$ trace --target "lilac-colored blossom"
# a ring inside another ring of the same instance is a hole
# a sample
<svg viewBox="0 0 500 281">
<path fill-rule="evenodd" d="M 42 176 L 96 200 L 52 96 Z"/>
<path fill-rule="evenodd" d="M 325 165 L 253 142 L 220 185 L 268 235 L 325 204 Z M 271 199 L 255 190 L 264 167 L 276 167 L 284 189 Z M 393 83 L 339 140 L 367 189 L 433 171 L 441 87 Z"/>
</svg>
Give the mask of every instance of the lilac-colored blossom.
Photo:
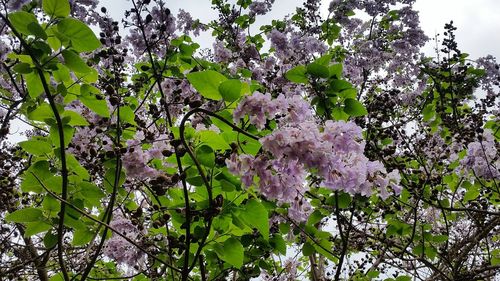
<svg viewBox="0 0 500 281">
<path fill-rule="evenodd" d="M 126 240 L 121 236 L 113 232 L 112 236 L 106 243 L 103 251 L 105 255 L 117 261 L 118 263 L 123 264 L 130 266 L 136 266 L 143 257 L 144 256 L 143 252 Z M 136 241 L 140 238 L 141 232 L 137 228 L 130 220 L 126 218 L 121 215 L 115 215 L 112 220 L 110 224 L 111 227 L 128 238 Z"/>
</svg>

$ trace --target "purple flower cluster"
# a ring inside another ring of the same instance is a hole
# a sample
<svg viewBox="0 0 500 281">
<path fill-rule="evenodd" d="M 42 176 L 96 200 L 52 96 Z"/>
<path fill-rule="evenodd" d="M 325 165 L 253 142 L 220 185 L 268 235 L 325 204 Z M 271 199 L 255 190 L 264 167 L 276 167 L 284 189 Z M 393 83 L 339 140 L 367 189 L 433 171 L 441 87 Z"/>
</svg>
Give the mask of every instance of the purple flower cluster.
<svg viewBox="0 0 500 281">
<path fill-rule="evenodd" d="M 189 34 L 192 31 L 193 35 L 198 36 L 202 30 L 206 30 L 208 29 L 197 20 L 193 20 L 193 19 L 190 13 L 182 9 L 179 9 L 179 11 L 177 15 L 177 28 L 182 32 L 185 34 Z"/>
<path fill-rule="evenodd" d="M 135 13 L 131 14 L 132 23 L 136 28 L 131 29 L 125 40 L 129 43 L 131 48 L 135 56 L 139 57 L 143 56 L 147 48 L 148 47 L 155 53 L 160 55 L 164 55 L 165 49 L 167 46 L 164 44 L 152 44 L 150 43 L 158 40 L 172 36 L 176 30 L 176 18 L 168 11 L 162 8 L 161 9 L 155 6 L 148 12 L 153 20 L 146 24 L 143 23 L 144 19 L 139 20 L 139 19 Z M 149 46 L 145 46 L 147 42 L 144 39 L 140 26 L 143 26 L 146 39 L 149 41 Z"/>
<path fill-rule="evenodd" d="M 303 194 L 306 190 L 305 182 L 306 178 L 306 172 L 302 164 L 297 161 L 288 161 L 284 158 L 278 159 L 270 159 L 262 154 L 255 158 L 249 155 L 244 154 L 242 155 L 232 154 L 230 159 L 225 160 L 230 172 L 241 175 L 241 179 L 244 185 L 249 187 L 253 184 L 255 176 L 259 178 L 258 186 L 260 193 L 270 200 L 275 200 L 280 204 L 290 204 L 289 210 L 289 217 L 298 221 L 305 221 L 311 212 L 311 207 L 308 201 L 303 198 Z"/>
<path fill-rule="evenodd" d="M 306 200 L 301 198 L 307 188 L 305 184 L 308 171 L 315 171 L 315 174 L 321 178 L 321 185 L 334 190 L 341 190 L 352 194 L 371 195 L 374 189 L 378 191 L 378 195 L 385 200 L 390 196 L 389 187 L 397 194 L 402 190 L 399 186 L 400 176 L 397 170 L 388 173 L 382 163 L 378 161 L 370 161 L 364 154 L 365 143 L 362 138 L 361 128 L 352 122 L 340 122 L 327 121 L 321 129 L 313 120 L 289 124 L 277 129 L 271 134 L 261 139 L 262 147 L 271 157 L 260 155 L 255 158 L 248 155 L 232 156 L 227 162 L 229 171 L 242 177 L 243 184 L 248 187 L 254 184 L 254 177 L 258 177 L 258 187 L 260 192 L 269 199 L 274 199 L 281 203 L 290 203 L 289 216 L 300 221 L 307 219 L 310 208 Z"/>
<path fill-rule="evenodd" d="M 225 47 L 223 42 L 219 41 L 217 41 L 213 44 L 214 54 L 214 58 L 216 62 L 222 63 L 226 63 L 230 61 L 233 55 L 231 51 Z"/>
<path fill-rule="evenodd" d="M 148 163 L 153 159 L 163 159 L 162 151 L 169 149 L 169 145 L 162 141 L 155 142 L 152 147 L 144 151 L 141 145 L 144 138 L 144 134 L 142 131 L 138 131 L 133 139 L 127 141 L 128 151 L 123 156 L 123 165 L 126 170 L 128 177 L 140 180 L 157 177 L 161 172 L 149 166 Z M 167 139 L 166 135 L 157 137 L 159 139 Z"/>
<path fill-rule="evenodd" d="M 404 93 L 410 96 L 419 95 L 422 91 L 421 85 L 417 85 L 414 81 L 421 81 L 418 77 L 420 73 L 419 63 L 421 58 L 420 50 L 429 39 L 421 29 L 419 24 L 418 13 L 413 9 L 411 0 L 396 4 L 395 0 L 376 1 L 372 0 L 363 1 L 345 0 L 331 1 L 329 10 L 332 14 L 335 21 L 343 26 L 339 41 L 348 51 L 344 64 L 344 73 L 351 83 L 359 87 L 364 84 L 364 88 L 385 86 L 389 88 L 403 89 Z M 349 12 L 359 10 L 363 11 L 370 15 L 370 21 L 348 16 Z"/>
<path fill-rule="evenodd" d="M 296 58 L 306 58 L 314 54 L 322 54 L 327 51 L 327 47 L 324 42 L 316 38 L 316 37 L 299 33 L 286 31 L 285 32 L 281 32 L 276 29 L 274 29 L 267 35 L 271 42 L 271 46 L 275 49 L 277 57 L 283 60 L 289 59 L 295 55 Z M 288 34 L 290 34 L 290 39 L 288 38 Z"/>
<path fill-rule="evenodd" d="M 263 94 L 259 92 L 255 92 L 253 95 L 245 97 L 239 104 L 233 113 L 234 120 L 237 122 L 246 115 L 249 115 L 250 123 L 255 125 L 258 129 L 263 129 L 268 119 L 279 119 L 280 124 L 293 123 L 300 123 L 312 118 L 311 107 L 301 96 L 297 95 L 287 97 L 281 93 L 276 99 L 273 99 L 269 93 Z"/>
<path fill-rule="evenodd" d="M 257 15 L 264 15 L 270 11 L 274 2 L 274 0 L 267 0 L 265 1 L 255 1 L 250 4 L 248 8 L 249 8 L 249 15 L 250 17 L 254 17 Z"/>
<path fill-rule="evenodd" d="M 493 97 L 498 96 L 498 92 L 500 79 L 500 64 L 497 63 L 496 59 L 492 55 L 488 55 L 488 56 L 480 58 L 476 60 L 477 66 L 485 70 L 485 75 L 481 79 L 481 85 L 482 89 L 486 91 L 489 96 Z M 497 92 L 494 91 L 496 87 Z"/>
<path fill-rule="evenodd" d="M 115 233 L 114 232 L 112 236 L 106 243 L 104 249 L 104 254 L 109 257 L 117 261 L 118 263 L 130 266 L 136 266 L 143 256 L 143 253 L 133 245 L 123 238 Z M 127 237 L 132 240 L 137 240 L 141 237 L 141 232 L 134 226 L 130 220 L 126 218 L 121 215 L 115 215 L 113 219 L 110 224 L 113 229 L 119 232 Z"/>
<path fill-rule="evenodd" d="M 323 180 L 321 184 L 333 190 L 342 190 L 352 194 L 371 195 L 373 186 L 378 188 L 380 196 L 385 199 L 389 194 L 386 188 L 391 187 L 397 194 L 401 190 L 397 185 L 399 181 L 399 175 L 397 171 L 388 173 L 379 161 L 370 161 L 364 154 L 365 143 L 362 139 L 361 128 L 353 123 L 340 121 L 339 122 L 327 121 L 322 130 L 313 122 L 306 122 L 293 126 L 286 126 L 261 139 L 264 150 L 271 152 L 273 156 L 279 159 L 283 158 L 289 161 L 297 161 L 309 170 L 315 170 Z"/>
<path fill-rule="evenodd" d="M 470 174 L 473 173 L 476 177 L 480 177 L 486 179 L 500 179 L 500 160 L 498 156 L 498 152 L 496 146 L 498 143 L 490 130 L 485 130 L 482 136 L 482 140 L 469 143 L 467 147 L 467 155 L 460 162 L 463 170 Z"/>
</svg>

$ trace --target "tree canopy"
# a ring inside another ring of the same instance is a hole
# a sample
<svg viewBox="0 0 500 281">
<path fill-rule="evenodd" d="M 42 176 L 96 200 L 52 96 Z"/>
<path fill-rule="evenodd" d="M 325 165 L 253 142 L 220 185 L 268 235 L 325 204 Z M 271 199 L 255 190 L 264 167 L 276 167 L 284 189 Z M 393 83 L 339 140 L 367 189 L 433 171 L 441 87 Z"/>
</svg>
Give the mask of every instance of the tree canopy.
<svg viewBox="0 0 500 281">
<path fill-rule="evenodd" d="M 445 25 L 442 37 L 436 37 L 436 55 L 430 58 L 421 50 L 429 39 L 422 30 L 412 0 L 334 0 L 329 3 L 327 17 L 322 16 L 320 0 L 306 0 L 294 13 L 257 27 L 257 18 L 271 11 L 275 0 L 211 0 L 218 17 L 206 23 L 193 18 L 186 10 L 170 11 L 168 1 L 134 0 L 122 19 L 113 19 L 97 0 L 44 0 L 38 1 L 0 0 L 0 280 L 273 280 L 377 280 L 394 281 L 417 280 L 493 280 L 500 277 L 500 189 L 500 135 L 499 66 L 494 57 L 471 58 L 456 44 L 453 21 Z M 201 32 L 213 35 L 213 47 L 203 50 L 196 41 Z M 24 141 L 13 141 L 14 122 L 22 122 Z"/>
</svg>

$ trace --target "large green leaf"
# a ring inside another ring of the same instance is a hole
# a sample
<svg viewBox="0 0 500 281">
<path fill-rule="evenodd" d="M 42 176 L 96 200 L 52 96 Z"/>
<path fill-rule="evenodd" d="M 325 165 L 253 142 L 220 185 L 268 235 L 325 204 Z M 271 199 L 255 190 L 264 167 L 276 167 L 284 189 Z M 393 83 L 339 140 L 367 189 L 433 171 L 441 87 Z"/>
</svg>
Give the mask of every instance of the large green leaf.
<svg viewBox="0 0 500 281">
<path fill-rule="evenodd" d="M 103 117 L 109 118 L 110 116 L 109 110 L 106 101 L 97 99 L 96 96 L 92 95 L 80 95 L 80 100 L 84 105 L 97 114 Z"/>
<path fill-rule="evenodd" d="M 300 65 L 293 68 L 286 72 L 285 76 L 289 81 L 297 83 L 308 83 L 309 80 L 308 79 L 306 75 L 306 67 L 302 65 Z"/>
<path fill-rule="evenodd" d="M 24 75 L 27 87 L 28 93 L 32 98 L 36 98 L 41 95 L 44 91 L 43 85 L 39 76 L 37 72 L 31 72 L 31 73 Z"/>
<path fill-rule="evenodd" d="M 358 101 L 357 100 L 348 98 L 344 102 L 345 106 L 343 111 L 351 116 L 355 116 L 355 117 L 359 116 L 363 116 L 369 113 L 367 112 L 366 108 L 363 105 L 363 104 Z"/>
<path fill-rule="evenodd" d="M 229 144 L 225 141 L 223 137 L 215 132 L 210 130 L 204 130 L 199 133 L 200 137 L 200 139 L 203 143 L 207 144 L 213 148 L 215 150 L 221 150 L 230 149 L 230 148 Z"/>
<path fill-rule="evenodd" d="M 201 164 L 207 167 L 214 167 L 215 165 L 215 155 L 213 150 L 210 146 L 206 145 L 202 145 L 196 149 L 196 157 Z"/>
<path fill-rule="evenodd" d="M 228 79 L 225 76 L 215 71 L 211 70 L 204 70 L 206 71 L 194 72 L 187 74 L 187 79 L 199 93 L 203 96 L 208 99 L 219 100 L 223 97 L 219 91 L 220 84 Z"/>
<path fill-rule="evenodd" d="M 68 147 L 68 146 L 72 139 L 74 134 L 75 130 L 72 126 L 68 125 L 63 125 L 63 129 L 64 147 Z M 61 146 L 60 140 L 59 137 L 59 131 L 58 127 L 54 125 L 55 126 L 51 126 L 50 131 L 50 137 L 52 141 L 52 142 L 56 148 Z"/>
<path fill-rule="evenodd" d="M 120 109 L 119 116 L 121 121 L 128 123 L 132 125 L 137 125 L 135 121 L 135 114 L 134 112 L 129 105 L 124 105 L 126 106 L 121 106 Z"/>
<path fill-rule="evenodd" d="M 27 152 L 34 155 L 43 155 L 51 152 L 52 150 L 52 145 L 44 141 L 36 140 L 27 140 L 29 141 L 24 141 L 19 143 L 20 146 Z"/>
<path fill-rule="evenodd" d="M 254 199 L 250 199 L 244 207 L 244 211 L 240 215 L 240 217 L 243 221 L 247 225 L 252 228 L 256 228 L 266 240 L 269 239 L 269 225 L 268 212 L 266 208 L 258 201 Z"/>
<path fill-rule="evenodd" d="M 69 118 L 68 124 L 72 126 L 88 126 L 89 124 L 87 120 L 82 116 L 78 113 L 74 111 L 70 110 L 65 110 L 61 116 L 64 118 Z"/>
<path fill-rule="evenodd" d="M 42 220 L 38 221 L 35 221 L 26 223 L 26 227 L 24 235 L 26 237 L 30 237 L 36 234 L 50 230 L 53 226 L 50 224 Z"/>
<path fill-rule="evenodd" d="M 343 69 L 343 65 L 341 64 L 334 64 L 329 66 L 329 73 L 331 77 L 333 76 L 337 76 L 335 77 L 340 78 L 342 75 Z"/>
<path fill-rule="evenodd" d="M 82 229 L 77 229 L 73 232 L 73 236 L 72 245 L 75 246 L 81 246 L 86 244 L 90 242 L 94 236 L 95 234 L 94 232 L 86 228 L 80 228 Z"/>
<path fill-rule="evenodd" d="M 104 193 L 99 187 L 92 183 L 84 181 L 83 181 L 79 184 L 80 188 L 80 192 L 82 197 L 83 195 L 83 199 L 92 206 L 98 206 L 100 203 L 100 199 L 102 199 L 105 195 Z"/>
<path fill-rule="evenodd" d="M 19 32 L 23 34 L 28 35 L 32 34 L 32 33 L 28 27 L 31 24 L 38 24 L 38 22 L 34 14 L 23 11 L 19 11 L 17 12 L 9 13 L 8 18 L 15 29 Z"/>
<path fill-rule="evenodd" d="M 63 18 L 68 16 L 70 13 L 70 6 L 68 1 L 66 0 L 43 0 L 42 5 L 42 7 L 45 13 L 48 14 L 51 18 L 55 17 L 59 17 Z"/>
<path fill-rule="evenodd" d="M 88 73 L 92 70 L 91 69 L 78 54 L 73 51 L 69 50 L 62 50 L 62 55 L 64 59 L 65 65 L 71 70 L 75 72 L 84 73 Z"/>
<path fill-rule="evenodd" d="M 24 173 L 24 178 L 21 184 L 21 190 L 24 192 L 35 192 L 39 193 L 43 191 L 43 188 L 40 182 L 41 181 L 47 188 L 47 184 L 44 182 L 53 175 L 52 174 L 49 169 L 49 163 L 46 161 L 38 161 L 31 165 Z"/>
<path fill-rule="evenodd" d="M 52 119 L 55 120 L 55 118 L 52 110 L 49 104 L 47 103 L 43 103 L 37 107 L 33 111 L 28 113 L 28 118 L 31 120 L 37 121 L 41 121 L 43 122 L 48 119 Z"/>
<path fill-rule="evenodd" d="M 242 84 L 240 80 L 234 79 L 230 79 L 221 83 L 219 87 L 219 91 L 225 101 L 232 102 L 238 100 L 241 94 L 242 86 Z"/>
<path fill-rule="evenodd" d="M 42 210 L 35 208 L 28 208 L 24 209 L 20 209 L 6 215 L 5 220 L 11 222 L 34 222 L 43 219 L 43 214 Z"/>
<path fill-rule="evenodd" d="M 328 78 L 330 75 L 329 68 L 326 66 L 316 63 L 312 63 L 307 65 L 307 73 L 308 73 L 315 77 L 324 78 Z"/>
<path fill-rule="evenodd" d="M 237 268 L 241 268 L 243 266 L 244 254 L 244 249 L 241 243 L 236 239 L 231 237 L 225 241 L 224 242 L 224 250 L 223 248 L 224 253 L 221 259 Z"/>
<path fill-rule="evenodd" d="M 71 41 L 71 45 L 73 49 L 79 52 L 89 52 L 94 50 L 100 47 L 101 45 L 100 41 L 97 38 L 92 30 L 84 23 L 76 19 L 70 18 L 65 18 L 58 23 L 57 26 L 58 32 Z"/>
</svg>

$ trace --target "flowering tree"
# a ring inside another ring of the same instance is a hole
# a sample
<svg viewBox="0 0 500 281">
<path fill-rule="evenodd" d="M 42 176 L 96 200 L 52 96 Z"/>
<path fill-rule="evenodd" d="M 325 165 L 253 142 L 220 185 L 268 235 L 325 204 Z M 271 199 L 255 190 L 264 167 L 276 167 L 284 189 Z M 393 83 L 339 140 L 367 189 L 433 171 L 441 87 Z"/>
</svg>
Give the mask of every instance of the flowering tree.
<svg viewBox="0 0 500 281">
<path fill-rule="evenodd" d="M 105 8 L 98 8 L 98 0 L 81 1 L 47 0 L 30 2 L 1 0 L 0 15 L 0 142 L 0 223 L 0 280 L 252 280 L 494 280 L 500 267 L 499 156 L 499 66 L 491 55 L 472 61 L 456 46 L 453 23 L 446 24 L 442 46 L 431 59 L 419 52 L 428 39 L 422 32 L 412 0 L 333 0 L 329 5 L 326 19 L 320 15 L 320 1 L 308 0 L 291 15 L 255 29 L 256 18 L 270 11 L 274 1 L 211 0 L 219 18 L 204 24 L 182 9 L 175 15 L 163 1 L 134 0 L 121 23 L 110 18 Z M 12 120 L 20 120 L 28 126 L 25 142 L 11 143 Z M 203 51 L 193 40 L 201 31 L 213 33 L 213 49 Z M 90 27 L 101 30 L 98 37 Z"/>
</svg>

